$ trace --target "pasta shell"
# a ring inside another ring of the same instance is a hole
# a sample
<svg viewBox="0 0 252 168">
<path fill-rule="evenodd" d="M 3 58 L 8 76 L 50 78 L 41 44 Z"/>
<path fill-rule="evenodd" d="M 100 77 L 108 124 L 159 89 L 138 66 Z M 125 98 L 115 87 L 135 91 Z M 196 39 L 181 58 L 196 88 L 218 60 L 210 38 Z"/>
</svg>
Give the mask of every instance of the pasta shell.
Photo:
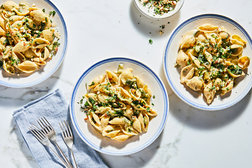
<svg viewBox="0 0 252 168">
<path fill-rule="evenodd" d="M 45 29 L 47 30 L 43 30 L 42 33 L 43 38 L 49 41 L 50 42 L 52 42 L 54 38 L 53 34 L 54 36 L 54 31 L 56 30 L 53 29 Z"/>
<path fill-rule="evenodd" d="M 106 70 L 106 74 L 108 79 L 110 82 L 110 83 L 114 84 L 112 83 L 118 84 L 118 80 L 119 80 L 116 74 L 108 70 Z"/>
<path fill-rule="evenodd" d="M 141 79 L 139 77 L 135 76 L 136 82 L 137 82 L 137 86 L 140 88 L 143 88 L 145 85 Z"/>
<path fill-rule="evenodd" d="M 23 25 L 23 22 L 21 21 L 17 21 L 13 23 L 12 26 L 13 27 L 18 28 L 16 29 L 20 29 Z"/>
<path fill-rule="evenodd" d="M 34 58 L 32 59 L 36 64 L 41 66 L 46 65 L 46 61 L 45 61 L 40 57 L 36 57 L 38 58 Z"/>
<path fill-rule="evenodd" d="M 225 39 L 225 40 L 229 38 L 230 37 L 229 33 L 228 33 L 225 31 L 221 31 L 220 30 L 219 35 L 221 38 L 221 39 Z"/>
<path fill-rule="evenodd" d="M 239 76 L 244 76 L 245 75 L 241 68 L 237 65 L 231 65 L 230 67 L 229 65 L 227 71 L 230 76 L 234 78 L 241 77 Z M 234 69 L 235 73 L 233 71 Z"/>
<path fill-rule="evenodd" d="M 88 115 L 88 118 L 90 122 L 97 130 L 101 132 L 102 131 L 101 124 L 99 117 L 93 112 L 90 112 L 90 115 Z"/>
<path fill-rule="evenodd" d="M 140 120 L 135 117 L 134 118 L 133 123 L 133 128 L 139 132 L 140 134 L 142 132 L 141 125 L 140 121 L 138 121 Z"/>
<path fill-rule="evenodd" d="M 120 117 L 115 117 L 117 118 L 114 118 L 110 121 L 108 122 L 111 124 L 116 124 L 120 125 L 123 124 L 121 125 L 125 124 L 125 118 L 124 117 L 118 118 Z"/>
<path fill-rule="evenodd" d="M 119 130 L 115 130 L 113 126 L 109 125 L 107 125 L 102 131 L 102 135 L 105 136 L 112 138 L 113 138 L 121 131 Z"/>
<path fill-rule="evenodd" d="M 192 35 L 186 35 L 188 36 L 184 36 L 182 39 L 182 41 L 180 45 L 180 48 L 183 49 L 192 47 L 195 43 L 195 41 L 196 41 L 194 36 Z"/>
<path fill-rule="evenodd" d="M 23 21 L 21 20 L 25 17 L 21 16 L 14 15 L 10 17 L 9 20 L 14 23 L 14 22 L 19 21 L 21 21 L 23 25 Z"/>
<path fill-rule="evenodd" d="M 188 80 L 192 78 L 194 74 L 194 67 L 191 63 L 191 65 L 189 65 L 185 67 L 181 70 L 180 77 L 180 82 L 183 83 L 184 83 Z"/>
<path fill-rule="evenodd" d="M 43 60 L 47 60 L 49 58 L 50 54 L 49 50 L 48 50 L 46 46 L 44 49 L 44 55 Z"/>
<path fill-rule="evenodd" d="M 138 132 L 134 130 L 135 129 L 131 126 L 126 126 L 124 129 L 121 125 L 122 132 L 127 135 L 129 136 L 133 136 L 138 134 Z"/>
<path fill-rule="evenodd" d="M 33 40 L 32 45 L 33 46 L 37 48 L 43 48 L 50 44 L 51 43 L 47 40 L 42 38 L 37 38 Z"/>
<path fill-rule="evenodd" d="M 247 68 L 249 66 L 250 62 L 250 58 L 247 56 L 243 56 L 239 58 L 238 61 L 238 66 L 243 70 Z"/>
<path fill-rule="evenodd" d="M 201 90 L 203 86 L 203 82 L 201 78 L 196 76 L 193 77 L 193 78 L 187 81 L 186 80 L 186 85 L 190 88 L 195 91 L 200 91 Z"/>
<path fill-rule="evenodd" d="M 208 61 L 211 66 L 213 59 L 213 58 L 211 54 L 205 50 L 204 53 L 205 57 Z"/>
<path fill-rule="evenodd" d="M 98 100 L 103 103 L 106 103 L 109 97 L 107 95 L 103 94 L 99 94 L 98 96 Z"/>
<path fill-rule="evenodd" d="M 19 64 L 18 65 L 18 69 L 22 71 L 23 72 L 27 73 L 31 73 L 37 70 L 38 69 L 38 65 L 36 63 L 29 61 L 25 61 Z"/>
<path fill-rule="evenodd" d="M 218 26 L 214 26 L 210 24 L 204 24 L 200 26 L 197 28 L 201 31 L 206 32 L 214 32 L 218 31 Z"/>
<path fill-rule="evenodd" d="M 203 93 L 206 99 L 206 101 L 208 105 L 211 104 L 215 96 L 216 91 L 217 90 L 213 89 L 213 85 L 212 82 L 209 82 L 204 88 L 204 89 Z"/>
<path fill-rule="evenodd" d="M 241 55 L 243 51 L 243 47 L 240 45 L 234 44 L 230 46 L 231 52 L 232 50 L 231 56 L 237 56 Z"/>
<path fill-rule="evenodd" d="M 245 41 L 238 35 L 232 35 L 231 43 L 232 42 L 234 44 L 242 45 L 244 48 L 246 45 L 246 41 Z"/>
<path fill-rule="evenodd" d="M 123 134 L 116 136 L 113 138 L 111 139 L 121 142 L 126 140 L 131 136 L 128 135 Z"/>
<path fill-rule="evenodd" d="M 0 36 L 4 36 L 5 34 L 5 30 L 0 27 Z"/>
<path fill-rule="evenodd" d="M 149 116 L 153 117 L 157 116 L 157 112 L 156 112 L 151 108 L 149 106 L 150 110 L 146 110 L 146 112 L 148 115 Z"/>
<path fill-rule="evenodd" d="M 189 61 L 189 56 L 182 50 L 180 50 L 176 59 L 176 63 L 182 68 L 186 66 L 188 61 Z"/>
<path fill-rule="evenodd" d="M 128 68 L 124 70 L 123 71 L 120 76 L 120 79 L 125 86 L 127 80 L 132 80 L 133 78 L 132 70 L 133 71 L 131 68 Z"/>
<path fill-rule="evenodd" d="M 215 82 L 214 83 L 215 88 L 217 91 L 221 89 L 222 85 L 222 80 L 220 78 L 216 78 Z"/>
<path fill-rule="evenodd" d="M 45 22 L 46 18 L 45 20 L 46 17 L 45 13 L 41 10 L 37 9 L 39 10 L 34 10 L 30 12 L 30 16 L 32 16 L 35 21 L 39 23 L 41 22 Z"/>
<path fill-rule="evenodd" d="M 4 9 L 8 11 L 13 11 L 11 10 L 16 8 L 17 9 L 18 8 L 18 4 L 12 1 L 7 1 L 3 3 L 3 5 Z"/>
<path fill-rule="evenodd" d="M 129 117 L 127 118 L 131 118 L 133 114 L 133 108 L 132 110 L 131 106 L 128 105 L 124 114 L 124 116 Z"/>
<path fill-rule="evenodd" d="M 108 111 L 112 110 L 111 109 L 110 107 L 100 107 L 94 112 L 97 113 L 103 114 L 106 113 Z M 99 98 L 99 95 L 98 96 Z"/>
<path fill-rule="evenodd" d="M 26 50 L 24 53 L 25 57 L 30 58 L 34 57 L 35 56 L 36 56 L 34 52 L 30 49 Z"/>
<path fill-rule="evenodd" d="M 117 88 L 118 92 L 118 98 L 122 101 L 131 102 L 131 96 L 129 92 L 123 88 L 121 87 L 119 87 Z"/>
<path fill-rule="evenodd" d="M 13 52 L 24 52 L 30 48 L 30 47 L 29 43 L 24 41 L 21 41 L 17 43 L 13 48 Z"/>
<path fill-rule="evenodd" d="M 29 14 L 29 10 L 28 9 L 24 10 L 20 11 L 22 10 L 13 9 L 13 11 L 14 11 L 20 16 L 24 16 Z"/>
<path fill-rule="evenodd" d="M 14 67 L 15 66 L 13 66 L 9 64 L 4 60 L 3 63 L 3 68 L 8 74 L 13 75 L 14 75 L 16 71 Z"/>
<path fill-rule="evenodd" d="M 4 45 L 0 43 L 0 52 L 3 52 L 5 48 L 5 46 Z M 1 54 L 0 57 L 1 58 Z M 0 59 L 0 60 L 1 60 L 2 59 Z"/>
<path fill-rule="evenodd" d="M 109 122 L 110 117 L 106 116 L 107 117 L 102 117 L 101 120 L 101 127 L 103 128 L 107 126 Z"/>
<path fill-rule="evenodd" d="M 229 92 L 233 89 L 233 84 L 234 84 L 233 80 L 228 80 L 225 84 L 225 85 L 221 90 L 221 94 L 222 96 Z"/>
<path fill-rule="evenodd" d="M 0 27 L 4 29 L 5 27 L 5 22 L 3 18 L 2 18 L 0 14 Z"/>
</svg>

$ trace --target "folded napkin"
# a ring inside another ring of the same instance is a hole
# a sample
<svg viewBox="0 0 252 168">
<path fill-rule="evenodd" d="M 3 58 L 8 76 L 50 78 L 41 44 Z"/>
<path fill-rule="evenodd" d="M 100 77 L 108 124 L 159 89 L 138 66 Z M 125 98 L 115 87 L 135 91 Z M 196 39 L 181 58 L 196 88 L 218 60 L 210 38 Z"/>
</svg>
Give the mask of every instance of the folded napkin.
<svg viewBox="0 0 252 168">
<path fill-rule="evenodd" d="M 47 149 L 28 131 L 31 124 L 36 124 L 37 126 L 36 120 L 44 115 L 54 128 L 57 134 L 57 141 L 62 150 L 73 164 L 70 153 L 61 136 L 61 130 L 58 123 L 64 120 L 70 121 L 68 113 L 68 106 L 60 91 L 57 90 L 37 100 L 31 102 L 26 105 L 20 109 L 14 112 L 13 116 L 22 135 L 24 140 L 38 164 L 42 168 L 54 168 L 63 167 L 60 161 L 51 151 Z M 74 143 L 73 150 L 77 163 L 80 168 L 108 168 L 103 162 L 96 152 L 86 145 L 78 136 L 76 132 L 72 128 L 74 136 Z"/>
</svg>

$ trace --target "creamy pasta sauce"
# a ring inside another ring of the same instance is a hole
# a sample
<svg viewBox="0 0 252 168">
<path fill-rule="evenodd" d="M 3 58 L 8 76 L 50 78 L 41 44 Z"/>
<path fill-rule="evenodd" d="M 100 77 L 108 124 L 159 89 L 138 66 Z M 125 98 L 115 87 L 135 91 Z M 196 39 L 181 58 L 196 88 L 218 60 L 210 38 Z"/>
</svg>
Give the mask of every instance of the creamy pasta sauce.
<svg viewBox="0 0 252 168">
<path fill-rule="evenodd" d="M 80 101 L 81 107 L 87 115 L 87 119 L 102 135 L 110 138 L 117 141 L 124 141 L 130 137 L 147 131 L 150 120 L 158 114 L 152 109 L 151 100 L 152 96 L 151 92 L 146 84 L 138 77 L 133 75 L 131 68 L 124 69 L 122 64 L 120 64 L 117 71 L 113 72 L 108 70 L 107 69 L 105 75 L 98 77 L 92 81 L 90 85 L 88 85 L 88 91 Z"/>
<path fill-rule="evenodd" d="M 38 8 L 34 4 L 30 6 L 29 4 L 25 3 L 21 3 L 17 4 L 12 1 L 6 1 L 1 5 L 0 10 L 0 62 L 2 67 L 5 72 L 11 75 L 30 74 L 39 69 L 47 63 L 56 53 L 58 49 L 59 43 L 59 33 L 55 29 L 52 23 L 52 18 L 56 12 L 54 11 L 46 12 L 46 10 Z"/>
<path fill-rule="evenodd" d="M 246 46 L 246 42 L 239 36 L 235 34 L 233 35 L 229 34 L 224 27 L 220 27 L 209 24 L 204 24 L 191 31 L 184 34 L 181 42 L 177 58 L 176 60 L 177 66 L 180 72 L 180 79 L 181 83 L 185 85 L 191 89 L 198 92 L 203 92 L 207 104 L 211 104 L 216 95 L 217 94 L 224 95 L 232 91 L 235 81 L 235 79 L 241 77 L 245 75 L 245 71 L 250 63 L 250 58 L 243 55 L 243 50 Z"/>
</svg>

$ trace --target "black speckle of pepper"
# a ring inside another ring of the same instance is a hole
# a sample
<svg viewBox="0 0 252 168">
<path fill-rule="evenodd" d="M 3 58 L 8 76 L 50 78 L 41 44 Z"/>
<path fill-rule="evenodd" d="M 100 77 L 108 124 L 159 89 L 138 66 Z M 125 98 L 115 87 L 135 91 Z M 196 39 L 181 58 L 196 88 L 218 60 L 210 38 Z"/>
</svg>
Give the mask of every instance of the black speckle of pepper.
<svg viewBox="0 0 252 168">
<path fill-rule="evenodd" d="M 165 28 L 165 25 L 161 25 L 160 28 L 163 29 Z"/>
<path fill-rule="evenodd" d="M 170 24 L 170 22 L 167 23 Z"/>
<path fill-rule="evenodd" d="M 141 24 L 139 22 L 136 24 Z"/>
<path fill-rule="evenodd" d="M 149 34 L 152 34 L 150 31 Z"/>
</svg>

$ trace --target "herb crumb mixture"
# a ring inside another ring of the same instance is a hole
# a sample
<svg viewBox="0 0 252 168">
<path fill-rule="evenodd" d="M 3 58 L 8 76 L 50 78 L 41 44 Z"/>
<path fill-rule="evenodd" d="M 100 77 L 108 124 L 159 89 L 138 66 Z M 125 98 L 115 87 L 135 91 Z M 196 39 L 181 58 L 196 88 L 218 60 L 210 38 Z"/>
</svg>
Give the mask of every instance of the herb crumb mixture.
<svg viewBox="0 0 252 168">
<path fill-rule="evenodd" d="M 177 2 L 180 0 L 138 0 L 141 1 L 144 6 L 148 6 L 150 8 L 154 10 L 154 14 L 158 15 L 162 15 L 171 11 L 174 10 L 177 4 Z"/>
</svg>

